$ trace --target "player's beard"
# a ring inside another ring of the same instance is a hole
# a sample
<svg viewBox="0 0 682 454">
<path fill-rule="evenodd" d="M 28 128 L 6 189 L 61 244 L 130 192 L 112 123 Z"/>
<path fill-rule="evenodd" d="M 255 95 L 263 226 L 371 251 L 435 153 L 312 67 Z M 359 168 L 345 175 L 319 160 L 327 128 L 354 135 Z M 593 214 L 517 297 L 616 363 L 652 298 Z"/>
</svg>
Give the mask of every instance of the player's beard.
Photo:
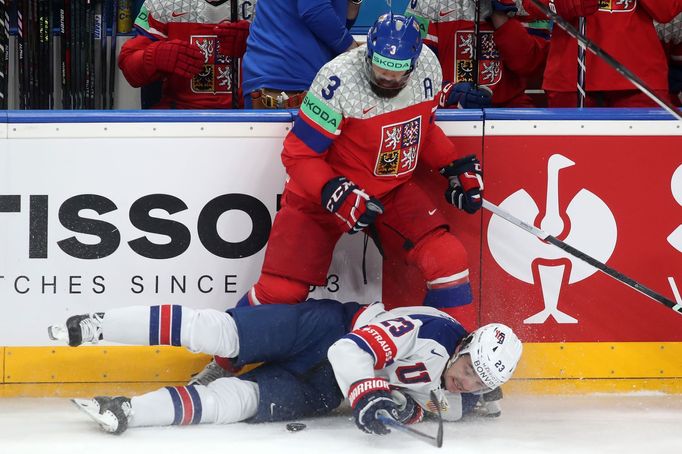
<svg viewBox="0 0 682 454">
<path fill-rule="evenodd" d="M 386 88 L 379 86 L 372 82 L 370 82 L 370 87 L 374 94 L 380 98 L 389 99 L 396 97 L 404 87 L 394 88 Z"/>
</svg>

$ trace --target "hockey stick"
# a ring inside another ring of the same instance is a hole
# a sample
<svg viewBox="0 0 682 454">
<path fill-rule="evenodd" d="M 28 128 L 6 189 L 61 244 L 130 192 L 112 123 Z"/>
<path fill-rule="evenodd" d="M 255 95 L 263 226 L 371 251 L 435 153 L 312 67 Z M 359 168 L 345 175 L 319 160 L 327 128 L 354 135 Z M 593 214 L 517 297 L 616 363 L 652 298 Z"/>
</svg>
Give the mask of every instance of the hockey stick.
<svg viewBox="0 0 682 454">
<path fill-rule="evenodd" d="M 239 103 L 238 97 L 239 95 L 239 83 L 238 76 L 239 64 L 239 60 L 233 55 L 230 59 L 230 64 L 231 89 L 232 109 L 238 109 Z M 230 19 L 233 23 L 239 21 L 238 14 L 238 0 L 230 0 Z"/>
<path fill-rule="evenodd" d="M 481 38 L 480 33 L 480 0 L 475 0 L 474 23 L 474 41 L 472 50 L 473 54 L 473 65 L 472 69 L 473 85 L 474 89 L 478 89 L 479 85 L 479 73 L 480 43 Z"/>
<path fill-rule="evenodd" d="M 439 402 L 434 392 L 430 391 L 431 399 L 437 409 L 438 421 L 439 425 L 437 434 L 435 437 L 412 428 L 399 422 L 392 418 L 386 410 L 381 410 L 377 411 L 377 417 L 382 423 L 428 443 L 440 448 L 443 444 L 443 422 Z"/>
<path fill-rule="evenodd" d="M 569 254 L 585 262 L 618 281 L 623 283 L 637 291 L 671 309 L 679 314 L 682 314 L 682 302 L 677 303 L 658 293 L 652 290 L 638 282 L 588 255 L 538 228 L 521 220 L 494 204 L 484 199 L 482 207 L 537 237 L 541 240 L 549 243 L 563 250 Z"/>
<path fill-rule="evenodd" d="M 580 42 L 578 42 L 578 72 L 577 83 L 578 101 L 577 108 L 583 108 L 584 106 L 586 93 L 585 90 L 586 66 L 585 67 L 586 59 L 586 47 Z M 586 17 L 580 17 L 578 23 L 580 35 L 586 36 Z"/>
<path fill-rule="evenodd" d="M 616 60 L 609 54 L 576 30 L 570 23 L 537 0 L 530 0 L 537 8 L 554 21 L 560 27 L 585 47 L 608 64 L 621 75 L 627 79 L 641 91 L 660 106 L 682 122 L 682 115 L 668 102 L 658 96 L 649 89 L 642 80 L 626 67 Z"/>
</svg>

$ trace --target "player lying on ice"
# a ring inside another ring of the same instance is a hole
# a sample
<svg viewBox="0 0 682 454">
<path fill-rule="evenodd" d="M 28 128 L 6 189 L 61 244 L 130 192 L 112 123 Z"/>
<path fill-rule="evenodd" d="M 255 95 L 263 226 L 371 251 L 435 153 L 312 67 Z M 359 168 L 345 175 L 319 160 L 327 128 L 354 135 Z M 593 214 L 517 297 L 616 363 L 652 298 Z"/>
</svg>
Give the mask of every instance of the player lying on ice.
<svg viewBox="0 0 682 454">
<path fill-rule="evenodd" d="M 428 410 L 437 411 L 429 391 L 435 392 L 445 420 L 457 420 L 474 409 L 479 399 L 499 413 L 498 402 L 483 398 L 488 393 L 502 397 L 496 390 L 512 376 L 522 352 L 522 343 L 509 328 L 501 324 L 489 324 L 468 334 L 457 321 L 443 312 L 431 307 L 403 307 L 387 311 L 381 302 L 365 306 L 353 303 L 311 299 L 297 305 L 266 305 L 234 308 L 226 312 L 210 309 L 198 310 L 177 305 L 135 306 L 68 318 L 66 325 L 49 327 L 50 338 L 68 340 L 71 347 L 103 340 L 136 345 L 164 345 L 183 346 L 191 351 L 231 358 L 236 366 L 261 362 L 265 364 L 237 377 L 223 377 L 204 385 L 167 387 L 136 397 L 101 397 L 73 400 L 107 432 L 120 434 L 130 427 L 208 423 L 223 424 L 241 421 L 256 422 L 284 421 L 326 414 L 340 405 L 345 397 L 349 399 L 357 426 L 367 433 L 386 434 L 389 430 L 377 417 L 378 410 L 385 410 L 400 423 L 409 424 L 420 421 Z"/>
</svg>

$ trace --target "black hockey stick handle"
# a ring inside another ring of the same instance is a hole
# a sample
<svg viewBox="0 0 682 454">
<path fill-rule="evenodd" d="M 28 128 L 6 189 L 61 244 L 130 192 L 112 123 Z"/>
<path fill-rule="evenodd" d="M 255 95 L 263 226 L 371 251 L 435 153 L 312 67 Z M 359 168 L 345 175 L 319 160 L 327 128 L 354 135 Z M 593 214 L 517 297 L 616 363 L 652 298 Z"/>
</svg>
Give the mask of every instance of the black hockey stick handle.
<svg viewBox="0 0 682 454">
<path fill-rule="evenodd" d="M 521 220 L 494 204 L 484 199 L 482 204 L 484 208 L 539 238 L 563 250 L 569 254 L 585 262 L 611 277 L 669 308 L 682 315 L 682 302 L 677 303 L 612 268 L 549 234 Z"/>
<path fill-rule="evenodd" d="M 232 109 L 238 109 L 239 105 L 238 97 L 239 95 L 239 80 L 238 76 L 239 66 L 239 59 L 232 55 L 230 63 L 231 65 L 231 74 L 230 72 L 232 91 Z M 231 22 L 238 22 L 238 0 L 230 0 L 230 10 Z"/>
<path fill-rule="evenodd" d="M 530 0 L 542 12 L 555 21 L 555 23 L 585 47 L 608 64 L 646 95 L 680 121 L 682 121 L 682 114 L 673 106 L 669 102 L 658 96 L 646 86 L 644 82 L 630 70 L 597 45 L 580 33 L 567 21 L 562 17 L 552 11 L 538 0 Z"/>
</svg>

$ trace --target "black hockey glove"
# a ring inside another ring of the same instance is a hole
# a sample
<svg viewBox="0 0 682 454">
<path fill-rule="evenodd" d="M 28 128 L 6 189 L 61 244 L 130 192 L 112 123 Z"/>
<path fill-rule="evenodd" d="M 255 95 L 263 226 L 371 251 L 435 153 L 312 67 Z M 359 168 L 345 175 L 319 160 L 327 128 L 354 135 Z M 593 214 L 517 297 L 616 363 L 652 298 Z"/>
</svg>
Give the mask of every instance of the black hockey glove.
<svg viewBox="0 0 682 454">
<path fill-rule="evenodd" d="M 471 215 L 480 209 L 482 205 L 482 195 L 484 187 L 482 177 L 482 171 L 480 161 L 473 155 L 468 155 L 453 162 L 440 170 L 440 173 L 449 180 L 449 186 L 445 193 L 445 197 L 448 202 L 454 206 L 465 211 Z"/>
<path fill-rule="evenodd" d="M 332 179 L 326 183 L 322 190 L 322 204 L 325 209 L 335 214 L 340 223 L 345 227 L 350 235 L 361 231 L 375 221 L 377 216 L 383 213 L 384 207 L 378 199 L 370 196 L 361 189 L 354 183 L 345 177 L 340 176 Z"/>
<path fill-rule="evenodd" d="M 391 432 L 377 417 L 377 412 L 381 410 L 388 412 L 390 416 L 399 421 L 400 406 L 392 399 L 388 381 L 383 378 L 367 378 L 369 379 L 360 380 L 352 384 L 349 390 L 348 396 L 352 408 L 353 408 L 355 421 L 358 428 L 367 433 L 372 433 L 380 435 L 384 435 Z"/>
</svg>

